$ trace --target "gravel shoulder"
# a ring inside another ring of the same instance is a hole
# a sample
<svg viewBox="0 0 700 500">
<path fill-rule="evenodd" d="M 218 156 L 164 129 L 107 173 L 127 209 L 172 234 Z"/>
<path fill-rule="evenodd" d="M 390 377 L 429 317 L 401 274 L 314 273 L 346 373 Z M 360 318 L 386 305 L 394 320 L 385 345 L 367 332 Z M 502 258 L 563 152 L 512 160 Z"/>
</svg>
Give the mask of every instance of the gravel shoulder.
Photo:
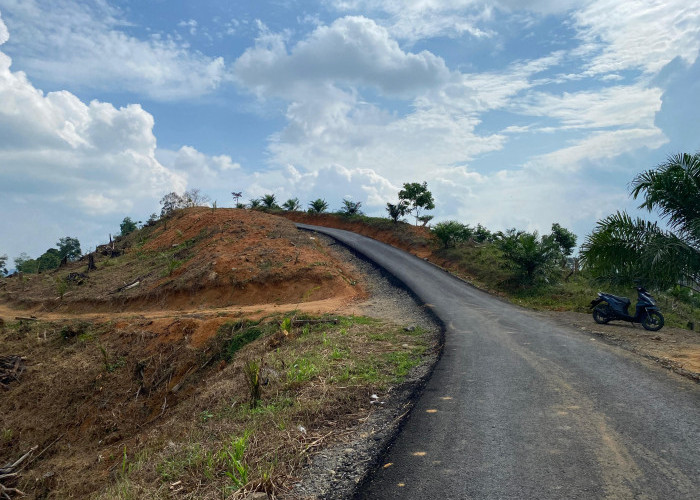
<svg viewBox="0 0 700 500">
<path fill-rule="evenodd" d="M 409 292 L 399 286 L 384 272 L 376 266 L 358 256 L 331 238 L 319 234 L 314 236 L 323 242 L 333 257 L 354 267 L 363 277 L 362 285 L 369 295 L 368 299 L 351 305 L 349 313 L 367 316 L 398 324 L 409 328 L 420 327 L 427 331 L 431 346 L 422 364 L 415 368 L 401 385 L 392 388 L 388 393 L 378 395 L 373 411 L 356 429 L 349 440 L 329 446 L 311 458 L 310 463 L 304 468 L 292 490 L 281 498 L 289 500 L 351 499 L 371 471 L 379 464 L 384 452 L 398 433 L 421 392 L 440 356 L 444 330 L 434 317 L 421 306 Z"/>
</svg>

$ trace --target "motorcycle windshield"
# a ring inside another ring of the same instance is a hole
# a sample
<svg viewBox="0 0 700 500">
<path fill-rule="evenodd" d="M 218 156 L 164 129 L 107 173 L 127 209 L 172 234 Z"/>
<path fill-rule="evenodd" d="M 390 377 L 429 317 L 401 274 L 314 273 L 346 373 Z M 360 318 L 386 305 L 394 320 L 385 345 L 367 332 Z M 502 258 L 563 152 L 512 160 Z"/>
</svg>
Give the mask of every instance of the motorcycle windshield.
<svg viewBox="0 0 700 500">
<path fill-rule="evenodd" d="M 656 303 L 654 299 L 649 295 L 645 293 L 640 293 L 640 299 L 641 299 L 651 305 L 656 305 Z"/>
</svg>

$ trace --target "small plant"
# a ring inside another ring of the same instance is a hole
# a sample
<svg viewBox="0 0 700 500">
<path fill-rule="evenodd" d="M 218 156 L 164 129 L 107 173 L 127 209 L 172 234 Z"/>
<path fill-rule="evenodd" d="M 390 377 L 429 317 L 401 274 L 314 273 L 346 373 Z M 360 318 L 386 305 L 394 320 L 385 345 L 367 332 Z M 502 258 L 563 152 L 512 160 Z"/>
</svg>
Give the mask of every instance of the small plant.
<svg viewBox="0 0 700 500">
<path fill-rule="evenodd" d="M 10 428 L 4 428 L 0 434 L 2 441 L 7 442 L 12 440 L 13 434 L 13 430 Z"/>
<path fill-rule="evenodd" d="M 121 473 L 122 477 L 125 477 L 128 471 L 128 461 L 127 450 L 126 445 L 124 445 L 123 452 L 121 468 Z"/>
<path fill-rule="evenodd" d="M 308 212 L 314 214 L 319 214 L 325 212 L 328 208 L 328 203 L 324 200 L 319 198 L 309 203 L 309 207 Z"/>
<path fill-rule="evenodd" d="M 261 398 L 261 376 L 262 361 L 259 363 L 253 360 L 245 362 L 244 371 L 249 388 L 250 394 L 250 405 L 251 409 L 256 409 L 258 402 Z"/>
<path fill-rule="evenodd" d="M 283 208 L 288 211 L 298 211 L 301 209 L 301 205 L 299 199 L 297 198 L 292 198 L 287 200 L 287 201 L 283 203 L 282 208 Z"/>
<path fill-rule="evenodd" d="M 211 411 L 207 410 L 203 410 L 200 414 L 200 419 L 202 422 L 206 422 L 210 419 L 214 417 L 214 415 Z"/>
<path fill-rule="evenodd" d="M 361 208 L 362 202 L 354 202 L 348 199 L 343 199 L 343 206 L 340 211 L 341 214 L 347 216 L 352 216 L 361 215 L 362 213 Z"/>
<path fill-rule="evenodd" d="M 64 279 L 56 278 L 56 290 L 61 300 L 63 299 L 64 295 L 68 289 L 68 284 L 66 280 Z"/>
<path fill-rule="evenodd" d="M 219 457 L 225 468 L 224 472 L 234 485 L 238 489 L 244 486 L 248 483 L 248 474 L 249 470 L 247 465 L 244 460 L 244 455 L 246 450 L 249 434 L 247 431 L 241 438 L 232 437 L 230 444 L 219 453 Z"/>
<path fill-rule="evenodd" d="M 105 369 L 109 374 L 113 372 L 125 365 L 125 360 L 121 357 L 111 362 L 110 362 L 108 354 L 106 350 L 102 345 L 98 345 L 103 357 L 103 362 Z"/>
<path fill-rule="evenodd" d="M 219 335 L 223 335 L 225 339 L 222 349 L 222 356 L 225 361 L 229 362 L 235 356 L 236 352 L 249 343 L 257 339 L 263 334 L 263 330 L 256 323 L 243 321 L 237 322 L 227 322 L 220 326 L 218 330 Z"/>
</svg>

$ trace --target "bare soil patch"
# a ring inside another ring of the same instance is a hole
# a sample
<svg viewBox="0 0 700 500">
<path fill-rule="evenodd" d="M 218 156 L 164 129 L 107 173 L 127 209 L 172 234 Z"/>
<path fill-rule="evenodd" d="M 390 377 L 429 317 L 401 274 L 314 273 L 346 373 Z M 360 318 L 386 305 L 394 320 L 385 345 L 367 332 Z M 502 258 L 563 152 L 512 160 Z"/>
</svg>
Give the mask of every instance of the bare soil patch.
<svg viewBox="0 0 700 500">
<path fill-rule="evenodd" d="M 700 333 L 683 329 L 668 327 L 663 327 L 659 332 L 651 332 L 643 329 L 641 325 L 622 322 L 613 322 L 603 325 L 595 323 L 590 314 L 570 312 L 545 312 L 547 316 L 558 322 L 585 332 L 597 335 L 606 341 L 655 361 L 680 374 L 700 382 Z"/>
<path fill-rule="evenodd" d="M 296 229 L 293 223 L 283 218 L 249 210 L 194 208 L 181 211 L 166 219 L 115 241 L 114 253 L 106 246 L 92 253 L 98 270 L 87 272 L 87 257 L 58 270 L 37 275 L 14 276 L 0 281 L 0 301 L 13 307 L 40 312 L 53 311 L 70 313 L 138 311 L 203 308 L 265 304 L 289 304 L 343 297 L 349 301 L 362 295 L 361 289 L 354 286 L 356 279 L 342 263 L 332 260 L 314 238 Z"/>
</svg>

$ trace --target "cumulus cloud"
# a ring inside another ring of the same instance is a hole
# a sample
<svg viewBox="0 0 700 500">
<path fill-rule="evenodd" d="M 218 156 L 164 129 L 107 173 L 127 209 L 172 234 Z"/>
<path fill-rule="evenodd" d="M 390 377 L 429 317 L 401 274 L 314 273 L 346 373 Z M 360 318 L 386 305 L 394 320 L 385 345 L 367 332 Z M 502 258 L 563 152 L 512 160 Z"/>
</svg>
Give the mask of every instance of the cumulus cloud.
<svg viewBox="0 0 700 500">
<path fill-rule="evenodd" d="M 342 17 L 328 26 L 319 26 L 306 38 L 298 43 L 289 51 L 281 35 L 276 36 L 266 32 L 258 40 L 255 47 L 249 49 L 235 62 L 234 71 L 237 78 L 242 84 L 261 95 L 292 96 L 298 91 L 298 87 L 312 84 L 320 86 L 330 83 L 374 87 L 389 95 L 404 95 L 426 89 L 448 78 L 449 72 L 443 60 L 430 52 L 424 51 L 417 54 L 403 51 L 385 29 L 365 17 Z"/>
<path fill-rule="evenodd" d="M 27 224 L 27 214 L 33 214 L 32 224 L 46 228 L 55 238 L 77 232 L 76 224 L 80 221 L 80 232 L 84 235 L 83 226 L 129 214 L 133 210 L 147 211 L 164 192 L 185 189 L 184 177 L 165 168 L 155 157 L 156 141 L 153 131 L 154 118 L 137 104 L 116 108 L 111 104 L 94 100 L 87 105 L 67 91 L 44 93 L 33 86 L 24 73 L 11 71 L 11 59 L 0 51 L 0 155 L 2 166 L 0 173 L 0 234 L 27 233 L 18 230 L 18 225 Z M 26 245 L 2 250 L 15 255 L 22 251 L 39 252 L 48 242 L 24 241 L 20 238 L 9 242 L 4 237 L 3 245 Z"/>
<path fill-rule="evenodd" d="M 124 28 L 127 24 L 119 11 L 105 2 L 86 3 L 73 0 L 21 0 L 0 0 L 0 8 L 11 30 L 13 47 L 22 48 L 18 52 L 23 67 L 35 77 L 59 85 L 89 86 L 106 90 L 126 90 L 158 100 L 189 98 L 213 92 L 226 79 L 226 67 L 222 57 L 210 57 L 189 48 L 187 44 L 157 35 L 148 40 L 141 40 L 127 34 Z M 196 25 L 187 24 L 192 30 Z"/>
</svg>

